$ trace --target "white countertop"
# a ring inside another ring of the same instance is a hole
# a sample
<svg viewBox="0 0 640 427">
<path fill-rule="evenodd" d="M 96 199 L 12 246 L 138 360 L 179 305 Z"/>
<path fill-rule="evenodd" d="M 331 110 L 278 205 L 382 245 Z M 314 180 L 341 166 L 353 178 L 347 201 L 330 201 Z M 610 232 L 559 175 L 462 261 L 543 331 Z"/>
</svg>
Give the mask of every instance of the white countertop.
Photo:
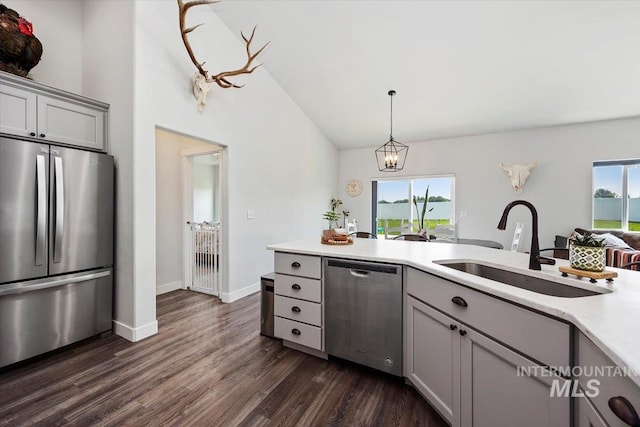
<svg viewBox="0 0 640 427">
<path fill-rule="evenodd" d="M 603 280 L 594 285 L 584 278 L 580 280 L 571 277 L 563 278 L 558 270 L 559 266 L 568 265 L 568 261 L 558 259 L 555 266 L 543 265 L 541 271 L 528 270 L 529 255 L 507 251 L 468 245 L 438 244 L 421 242 L 366 239 L 355 239 L 354 245 L 323 245 L 317 238 L 269 245 L 268 249 L 284 252 L 394 263 L 410 266 L 465 285 L 472 288 L 509 300 L 571 322 L 617 364 L 630 370 L 632 380 L 640 387 L 640 272 L 606 268 L 617 272 L 619 276 L 610 284 Z M 601 295 L 573 298 L 548 296 L 479 277 L 437 264 L 432 261 L 453 260 L 477 260 L 485 264 L 492 264 L 504 269 L 539 277 L 588 289 L 598 288 L 613 291 Z"/>
</svg>

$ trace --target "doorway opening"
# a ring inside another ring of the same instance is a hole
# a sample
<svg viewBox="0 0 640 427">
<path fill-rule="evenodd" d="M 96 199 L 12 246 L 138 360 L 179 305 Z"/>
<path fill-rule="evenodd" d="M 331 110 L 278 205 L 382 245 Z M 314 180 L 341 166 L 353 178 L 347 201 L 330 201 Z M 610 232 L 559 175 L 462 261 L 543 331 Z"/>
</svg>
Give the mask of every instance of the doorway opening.
<svg viewBox="0 0 640 427">
<path fill-rule="evenodd" d="M 188 289 L 217 296 L 226 288 L 224 271 L 228 262 L 222 238 L 225 232 L 223 199 L 224 189 L 224 161 L 225 151 L 223 146 L 197 138 L 163 129 L 156 128 L 156 261 L 157 295 L 177 289 Z"/>
<path fill-rule="evenodd" d="M 192 155 L 185 155 L 186 174 L 190 174 L 191 187 L 185 188 L 185 194 L 191 195 L 191 200 L 186 199 L 185 203 L 191 205 L 191 213 L 187 211 L 185 216 L 192 219 L 186 222 L 189 227 L 188 246 L 190 253 L 186 253 L 185 269 L 187 273 L 187 287 L 196 291 L 218 296 L 220 295 L 220 243 L 221 233 L 220 210 L 220 163 L 221 151 L 210 153 Z"/>
</svg>

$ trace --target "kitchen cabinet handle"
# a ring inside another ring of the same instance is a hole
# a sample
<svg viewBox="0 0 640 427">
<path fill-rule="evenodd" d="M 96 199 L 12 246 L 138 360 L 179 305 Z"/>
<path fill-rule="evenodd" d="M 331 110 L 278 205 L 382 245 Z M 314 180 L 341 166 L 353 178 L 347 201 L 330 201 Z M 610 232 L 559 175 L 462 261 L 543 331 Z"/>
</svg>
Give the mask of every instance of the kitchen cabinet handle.
<svg viewBox="0 0 640 427">
<path fill-rule="evenodd" d="M 298 329 L 295 328 L 291 330 L 292 334 L 297 335 L 301 335 L 301 331 Z"/>
<path fill-rule="evenodd" d="M 292 263 L 291 266 L 293 268 L 300 268 L 301 264 L 298 262 L 296 261 Z"/>
<path fill-rule="evenodd" d="M 460 330 L 459 333 L 461 336 L 465 336 L 467 333 L 467 331 L 465 330 Z"/>
<path fill-rule="evenodd" d="M 625 397 L 621 396 L 617 396 L 609 399 L 608 401 L 608 405 L 612 412 L 621 420 L 630 426 L 635 427 L 640 427 L 640 418 L 638 414 L 631 403 Z"/>
<path fill-rule="evenodd" d="M 450 330 L 455 331 L 457 328 L 457 326 L 453 324 L 451 324 L 449 325 L 450 329 Z"/>
<path fill-rule="evenodd" d="M 30 136 L 33 137 L 37 136 L 36 135 L 36 133 L 34 132 L 30 132 Z"/>
<path fill-rule="evenodd" d="M 291 309 L 292 312 L 299 313 L 301 312 L 301 309 L 299 307 L 295 306 L 294 305 Z"/>
<path fill-rule="evenodd" d="M 43 133 L 41 133 L 40 136 L 41 138 L 45 138 L 47 136 Z"/>
<path fill-rule="evenodd" d="M 290 287 L 294 290 L 300 290 L 301 288 L 299 284 L 294 284 Z"/>
<path fill-rule="evenodd" d="M 458 296 L 456 296 L 452 298 L 452 301 L 453 303 L 462 307 L 468 307 L 468 305 L 466 301 L 462 298 Z"/>
</svg>

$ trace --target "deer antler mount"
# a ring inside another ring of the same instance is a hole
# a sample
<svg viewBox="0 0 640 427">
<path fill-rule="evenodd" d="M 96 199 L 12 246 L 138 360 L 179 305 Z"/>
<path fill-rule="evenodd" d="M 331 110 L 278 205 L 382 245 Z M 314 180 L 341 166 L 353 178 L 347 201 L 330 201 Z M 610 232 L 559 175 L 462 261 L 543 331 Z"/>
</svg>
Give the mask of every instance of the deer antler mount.
<svg viewBox="0 0 640 427">
<path fill-rule="evenodd" d="M 247 61 L 244 66 L 238 69 L 229 71 L 223 71 L 217 74 L 210 76 L 208 71 L 204 67 L 205 62 L 198 62 L 188 40 L 188 34 L 204 24 L 200 24 L 187 28 L 185 24 L 185 17 L 189 9 L 195 6 L 214 4 L 219 2 L 219 0 L 194 0 L 185 2 L 182 0 L 177 0 L 179 8 L 179 20 L 182 39 L 191 60 L 198 70 L 193 77 L 193 91 L 194 95 L 198 101 L 200 111 L 203 110 L 206 104 L 206 97 L 211 88 L 211 84 L 215 83 L 223 88 L 239 88 L 244 86 L 233 83 L 228 78 L 244 74 L 250 74 L 263 64 L 252 66 L 253 62 L 257 57 L 267 46 L 269 41 L 254 53 L 251 53 L 251 44 L 253 40 L 257 26 L 253 28 L 251 35 L 247 38 L 242 32 L 241 34 L 246 46 Z"/>
</svg>

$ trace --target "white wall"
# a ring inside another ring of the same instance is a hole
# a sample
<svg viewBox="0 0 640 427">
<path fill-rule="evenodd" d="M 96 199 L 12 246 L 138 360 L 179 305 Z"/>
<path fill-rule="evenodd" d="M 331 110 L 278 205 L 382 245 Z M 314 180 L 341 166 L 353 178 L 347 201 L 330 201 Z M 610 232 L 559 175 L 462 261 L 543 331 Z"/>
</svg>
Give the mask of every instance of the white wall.
<svg viewBox="0 0 640 427">
<path fill-rule="evenodd" d="M 228 227 L 222 242 L 229 251 L 223 288 L 223 299 L 231 300 L 249 290 L 256 290 L 260 275 L 273 270 L 273 254 L 265 249 L 267 244 L 305 237 L 318 236 L 324 225 L 320 214 L 326 210 L 337 183 L 337 150 L 263 68 L 245 80 L 246 86 L 241 89 L 212 88 L 205 111 L 199 113 L 190 88 L 190 79 L 195 70 L 182 43 L 177 23 L 177 4 L 168 2 L 136 2 L 135 65 L 135 143 L 134 150 L 135 172 L 134 184 L 135 202 L 135 265 L 136 313 L 145 316 L 154 315 L 155 273 L 156 269 L 155 180 L 154 130 L 156 125 L 228 146 L 222 159 L 224 183 L 222 220 Z M 241 66 L 245 60 L 244 46 L 207 6 L 190 10 L 189 23 L 207 23 L 192 34 L 193 46 L 198 56 L 217 71 Z M 247 219 L 247 209 L 255 210 L 255 219 Z"/>
<path fill-rule="evenodd" d="M 75 93 L 81 93 L 82 87 L 83 31 L 83 0 L 58 0 L 54 1 L 34 0 L 3 0 L 1 3 L 10 8 L 15 10 L 30 21 L 33 25 L 34 35 L 39 39 L 43 46 L 43 55 L 38 65 L 32 69 L 29 75 L 34 81 Z M 90 50 L 97 46 L 89 46 Z"/>
<path fill-rule="evenodd" d="M 639 158 L 638 137 L 640 133 L 640 117 L 573 125 L 429 141 L 410 144 L 405 170 L 391 176 L 414 176 L 455 173 L 456 179 L 455 205 L 460 225 L 459 237 L 489 239 L 500 242 L 509 247 L 517 220 L 528 222 L 524 245 L 528 250 L 532 219 L 525 207 L 516 207 L 511 211 L 507 231 L 498 231 L 496 227 L 505 205 L 514 200 L 521 199 L 528 200 L 536 206 L 539 214 L 540 240 L 541 247 L 552 247 L 554 235 L 566 235 L 577 226 L 591 228 L 592 196 L 592 161 L 600 160 Z M 373 177 L 382 178 L 391 174 L 378 172 L 373 151 L 377 146 L 365 149 L 340 151 L 339 188 L 344 205 L 359 222 L 359 230 L 369 229 L 371 221 L 371 199 L 370 182 Z M 507 164 L 529 162 L 537 159 L 539 164 L 528 179 L 522 194 L 515 194 L 505 174 L 499 167 L 501 161 Z M 365 185 L 365 190 L 357 199 L 347 196 L 343 187 L 350 178 L 360 178 Z M 459 218 L 460 211 L 468 212 L 468 218 Z"/>
<path fill-rule="evenodd" d="M 155 333 L 157 326 L 155 315 L 155 296 L 148 301 L 154 306 L 154 311 L 146 317 L 140 316 L 136 313 L 135 302 L 138 294 L 134 280 L 135 265 L 133 255 L 134 240 L 133 217 L 134 208 L 133 185 L 133 128 L 133 43 L 134 10 L 132 2 L 113 0 L 83 2 L 83 39 L 86 47 L 83 56 L 82 91 L 84 95 L 98 99 L 110 104 L 109 129 L 109 152 L 114 155 L 116 168 L 116 229 L 115 262 L 115 297 L 114 306 L 115 332 L 127 338 L 133 340 Z M 59 60 L 64 63 L 65 58 Z"/>
</svg>

